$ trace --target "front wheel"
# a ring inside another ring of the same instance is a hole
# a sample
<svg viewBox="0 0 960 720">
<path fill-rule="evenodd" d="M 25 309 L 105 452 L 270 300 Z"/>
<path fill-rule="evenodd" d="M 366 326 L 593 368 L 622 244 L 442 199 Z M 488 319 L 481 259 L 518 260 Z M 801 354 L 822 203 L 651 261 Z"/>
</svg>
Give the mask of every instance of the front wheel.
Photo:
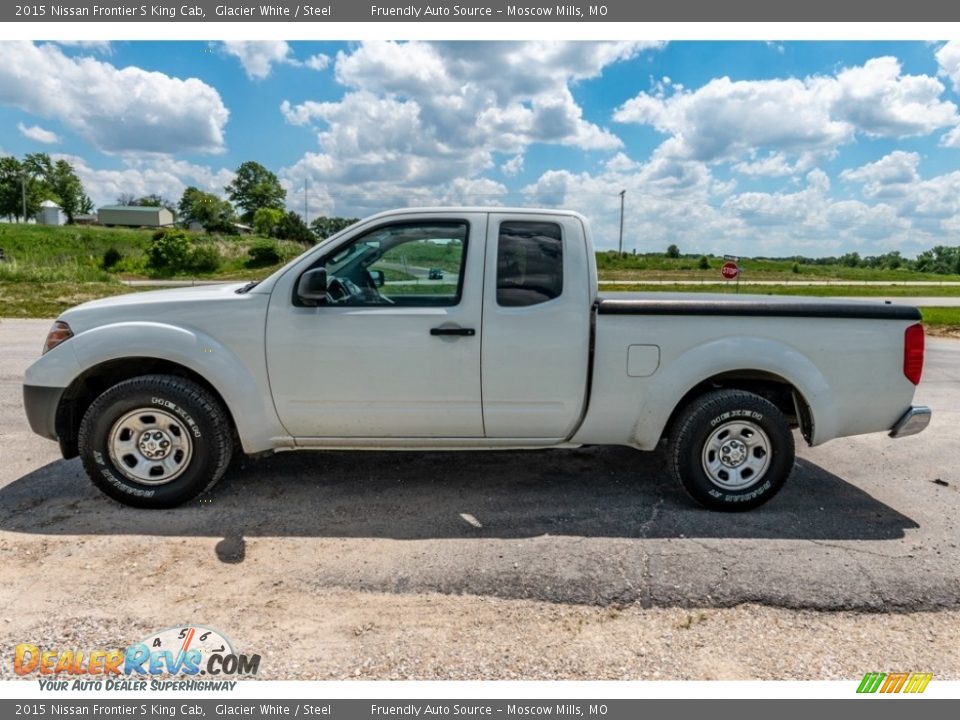
<svg viewBox="0 0 960 720">
<path fill-rule="evenodd" d="M 782 487 L 791 473 L 794 465 L 795 451 L 792 432 L 782 412 L 769 401 L 755 394 L 738 390 L 716 390 L 695 399 L 683 410 L 676 423 L 669 454 L 670 471 L 693 498 L 708 508 L 726 511 L 742 511 L 754 508 L 770 500 Z"/>
<path fill-rule="evenodd" d="M 148 375 L 123 381 L 107 390 L 95 400 L 83 417 L 78 436 L 80 454 L 85 469 L 92 482 L 107 495 L 127 505 L 145 508 L 168 508 L 182 504 L 208 489 L 223 476 L 232 455 L 233 441 L 229 422 L 220 404 L 206 389 L 187 379 L 168 375 Z"/>
</svg>

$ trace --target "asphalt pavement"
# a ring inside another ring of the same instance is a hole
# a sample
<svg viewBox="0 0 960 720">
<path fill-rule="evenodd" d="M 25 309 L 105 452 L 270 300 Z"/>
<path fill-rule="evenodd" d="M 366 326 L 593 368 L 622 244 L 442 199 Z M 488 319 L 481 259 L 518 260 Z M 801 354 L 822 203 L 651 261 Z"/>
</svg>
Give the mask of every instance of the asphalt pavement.
<svg viewBox="0 0 960 720">
<path fill-rule="evenodd" d="M 287 454 L 239 463 L 207 499 L 167 512 L 135 510 L 116 504 L 91 487 L 77 460 L 59 460 L 56 444 L 31 435 L 23 415 L 20 386 L 24 369 L 37 355 L 50 322 L 2 320 L 0 330 L 0 547 L 17 554 L 69 544 L 73 555 L 62 559 L 63 582 L 83 584 L 86 562 L 137 548 L 182 553 L 185 540 L 223 562 L 255 574 L 274 562 L 290 563 L 290 576 L 301 588 L 371 590 L 399 593 L 436 592 L 600 605 L 719 607 L 751 602 L 791 608 L 875 610 L 921 610 L 960 607 L 960 442 L 960 341 L 929 339 L 926 370 L 916 400 L 935 409 L 930 427 L 921 435 L 894 441 L 882 435 L 837 440 L 815 449 L 802 448 L 795 472 L 782 493 L 763 508 L 744 514 L 721 514 L 700 509 L 668 478 L 661 455 L 604 447 L 532 452 L 332 452 Z M 185 570 L 183 565 L 169 567 L 171 583 Z M 86 552 L 75 543 L 93 541 Z"/>
</svg>

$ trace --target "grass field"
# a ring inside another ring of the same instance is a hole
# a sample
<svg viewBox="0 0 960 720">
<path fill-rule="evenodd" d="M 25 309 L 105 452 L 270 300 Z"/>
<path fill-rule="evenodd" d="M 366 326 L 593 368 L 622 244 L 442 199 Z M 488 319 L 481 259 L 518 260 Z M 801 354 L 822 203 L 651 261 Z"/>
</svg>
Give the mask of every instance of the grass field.
<svg viewBox="0 0 960 720">
<path fill-rule="evenodd" d="M 742 258 L 738 263 L 745 279 L 756 280 L 789 280 L 794 281 L 817 280 L 890 281 L 928 280 L 951 282 L 960 282 L 960 274 L 944 275 L 919 272 L 903 268 L 894 270 L 877 268 L 849 267 L 839 264 L 830 265 L 806 264 L 789 259 L 758 259 Z M 697 282 L 702 279 L 711 280 L 719 279 L 721 266 L 726 262 L 722 258 L 707 256 L 708 269 L 699 268 L 699 256 L 683 256 L 679 258 L 669 258 L 661 254 L 633 255 L 617 258 L 616 253 L 600 252 L 597 256 L 598 273 L 603 280 L 682 280 L 688 282 Z"/>
<path fill-rule="evenodd" d="M 0 281 L 17 282 L 115 282 L 122 279 L 172 276 L 149 271 L 147 267 L 148 250 L 155 229 L 108 228 L 99 226 L 74 226 L 54 227 L 0 223 L 0 246 L 6 258 L 0 265 Z M 201 232 L 187 234 L 197 246 L 212 249 L 220 261 L 217 271 L 196 275 L 205 278 L 248 279 L 263 277 L 283 263 L 301 253 L 305 247 L 297 243 L 266 239 L 255 236 L 219 236 Z M 270 266 L 251 268 L 249 250 L 264 240 L 273 243 L 281 259 L 280 263 Z M 104 268 L 104 257 L 110 249 L 119 252 L 119 260 L 109 269 Z"/>
</svg>

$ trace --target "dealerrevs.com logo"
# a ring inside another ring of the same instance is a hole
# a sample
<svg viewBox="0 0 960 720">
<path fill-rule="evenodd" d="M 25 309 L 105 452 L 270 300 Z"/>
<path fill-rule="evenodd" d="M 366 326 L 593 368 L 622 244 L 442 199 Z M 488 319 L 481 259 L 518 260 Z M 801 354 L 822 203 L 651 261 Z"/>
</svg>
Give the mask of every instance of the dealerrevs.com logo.
<svg viewBox="0 0 960 720">
<path fill-rule="evenodd" d="M 159 690 L 232 690 L 237 683 L 233 678 L 257 675 L 261 656 L 257 654 L 243 654 L 235 652 L 232 643 L 222 633 L 204 626 L 193 625 L 163 629 L 123 649 L 53 649 L 25 643 L 15 646 L 14 669 L 18 676 L 38 678 L 42 690 L 109 690 L 128 691 Z"/>
</svg>

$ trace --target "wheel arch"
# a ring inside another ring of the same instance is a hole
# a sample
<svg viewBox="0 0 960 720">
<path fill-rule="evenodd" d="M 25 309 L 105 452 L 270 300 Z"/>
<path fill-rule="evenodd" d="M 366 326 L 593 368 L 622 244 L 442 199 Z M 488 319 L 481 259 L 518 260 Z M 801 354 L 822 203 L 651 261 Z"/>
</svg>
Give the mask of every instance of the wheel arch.
<svg viewBox="0 0 960 720">
<path fill-rule="evenodd" d="M 802 392 L 788 379 L 777 373 L 766 370 L 752 369 L 740 369 L 720 372 L 698 382 L 688 389 L 676 404 L 668 418 L 661 435 L 665 439 L 670 437 L 678 417 L 693 401 L 711 391 L 721 389 L 730 389 L 746 391 L 767 399 L 783 413 L 792 427 L 799 427 L 804 440 L 810 443 L 814 435 L 814 414 L 810 404 Z"/>
<path fill-rule="evenodd" d="M 76 377 L 65 390 L 56 411 L 55 427 L 62 453 L 65 458 L 77 457 L 79 450 L 77 440 L 81 420 L 89 407 L 104 391 L 121 382 L 140 376 L 158 374 L 170 375 L 190 380 L 208 391 L 220 405 L 228 419 L 235 441 L 239 440 L 236 422 L 230 407 L 218 389 L 200 373 L 186 366 L 168 359 L 144 356 L 135 356 L 110 359 L 89 367 Z"/>
</svg>

